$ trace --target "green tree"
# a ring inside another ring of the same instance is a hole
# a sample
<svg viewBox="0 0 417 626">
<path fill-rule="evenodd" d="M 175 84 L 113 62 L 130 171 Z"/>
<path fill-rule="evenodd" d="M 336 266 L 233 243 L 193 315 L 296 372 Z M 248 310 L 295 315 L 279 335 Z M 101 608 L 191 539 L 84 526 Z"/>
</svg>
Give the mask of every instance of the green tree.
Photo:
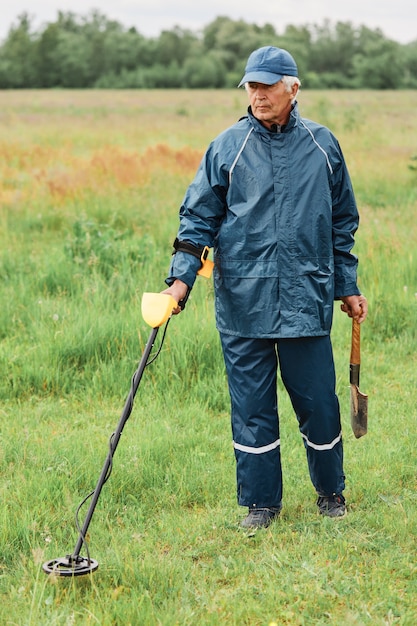
<svg viewBox="0 0 417 626">
<path fill-rule="evenodd" d="M 414 89 L 417 88 L 417 40 L 405 46 L 404 46 L 402 58 L 404 63 L 401 74 L 403 77 L 403 86 Z"/>
<path fill-rule="evenodd" d="M 60 83 L 60 68 L 59 57 L 57 56 L 60 39 L 60 28 L 57 23 L 47 24 L 45 29 L 41 34 L 37 42 L 36 49 L 36 64 L 37 84 L 41 87 L 45 88 L 58 86 Z"/>
<path fill-rule="evenodd" d="M 36 71 L 33 63 L 35 48 L 34 36 L 31 32 L 32 18 L 25 12 L 18 17 L 16 25 L 12 25 L 5 41 L 0 50 L 0 87 L 5 88 L 20 88 L 24 87 L 28 88 L 36 86 Z"/>
<path fill-rule="evenodd" d="M 189 58 L 185 61 L 183 69 L 184 85 L 190 88 L 220 88 L 225 86 L 226 80 L 226 69 L 219 56 L 216 52 L 211 51 L 206 54 L 199 56 L 194 56 Z"/>
<path fill-rule="evenodd" d="M 70 88 L 85 88 L 91 86 L 91 70 L 89 62 L 91 53 L 91 49 L 89 49 L 89 43 L 82 33 L 62 31 L 60 35 L 57 47 L 57 55 L 59 66 L 59 75 L 58 84 L 63 87 Z"/>
<path fill-rule="evenodd" d="M 177 61 L 172 61 L 169 65 L 156 64 L 142 71 L 143 85 L 146 88 L 179 88 L 183 86 L 183 75 Z"/>
<path fill-rule="evenodd" d="M 147 40 L 133 29 L 126 32 L 122 30 L 113 31 L 108 33 L 104 42 L 104 46 L 103 53 L 106 58 L 106 67 L 117 75 L 124 70 L 131 71 L 137 68 L 138 64 L 146 67 L 152 64 L 154 54 L 147 55 Z"/>
<path fill-rule="evenodd" d="M 341 88 L 341 87 L 354 87 L 355 70 L 353 60 L 358 50 L 359 43 L 357 30 L 348 22 L 337 22 L 334 26 L 329 20 L 325 20 L 321 26 L 315 25 L 313 28 L 309 60 L 309 71 L 316 74 L 320 82 L 321 86 Z"/>
<path fill-rule="evenodd" d="M 201 44 L 196 36 L 191 33 L 191 31 L 176 27 L 170 31 L 163 31 L 156 41 L 155 54 L 155 63 L 168 64 L 175 60 L 181 67 L 193 51 L 200 50 Z"/>
<path fill-rule="evenodd" d="M 266 25 L 263 27 L 247 23 L 242 20 L 234 21 L 227 17 L 218 17 L 203 30 L 203 45 L 206 52 L 213 50 L 222 53 L 222 59 L 228 71 L 238 71 L 239 74 L 243 72 L 248 55 L 256 48 L 265 45 L 273 45 L 277 38 L 277 34 L 271 25 Z"/>
<path fill-rule="evenodd" d="M 372 31 L 366 27 L 362 27 L 360 33 L 360 50 L 353 59 L 355 73 L 358 85 L 363 88 L 376 89 L 395 89 L 401 86 L 401 83 L 404 69 L 401 61 L 400 44 L 391 40 L 385 38 L 380 31 Z"/>
</svg>

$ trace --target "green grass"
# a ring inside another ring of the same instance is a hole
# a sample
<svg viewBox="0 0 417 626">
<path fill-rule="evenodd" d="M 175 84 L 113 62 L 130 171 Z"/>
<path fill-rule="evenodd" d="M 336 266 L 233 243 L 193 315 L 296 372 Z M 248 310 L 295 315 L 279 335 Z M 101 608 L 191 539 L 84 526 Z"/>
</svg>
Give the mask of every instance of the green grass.
<svg viewBox="0 0 417 626">
<path fill-rule="evenodd" d="M 417 621 L 417 493 L 415 437 L 417 373 L 416 342 L 417 314 L 417 179 L 414 167 L 417 93 L 305 92 L 299 97 L 303 114 L 328 124 L 339 137 L 351 172 L 362 217 L 356 250 L 360 258 L 360 284 L 370 303 L 370 314 L 362 329 L 361 389 L 369 394 L 369 434 L 356 441 L 349 425 L 349 319 L 336 308 L 333 338 L 344 430 L 348 517 L 336 522 L 318 517 L 303 446 L 288 398 L 279 382 L 284 480 L 284 511 L 268 530 L 248 534 L 237 527 L 244 513 L 236 504 L 233 450 L 231 444 L 228 391 L 214 320 L 212 282 L 198 278 L 185 312 L 171 321 L 161 355 L 146 371 L 116 453 L 111 478 L 104 488 L 88 532 L 90 553 L 101 564 L 94 575 L 75 579 L 47 577 L 41 569 L 44 561 L 71 553 L 77 540 L 73 516 L 80 501 L 94 488 L 106 456 L 110 434 L 115 430 L 149 331 L 139 314 L 143 291 L 160 291 L 169 262 L 179 203 L 207 141 L 244 112 L 246 96 L 240 92 L 54 92 L 1 92 L 0 181 L 0 401 L 0 546 L 0 623 L 10 626 L 83 625 L 290 625 L 414 626 Z"/>
</svg>

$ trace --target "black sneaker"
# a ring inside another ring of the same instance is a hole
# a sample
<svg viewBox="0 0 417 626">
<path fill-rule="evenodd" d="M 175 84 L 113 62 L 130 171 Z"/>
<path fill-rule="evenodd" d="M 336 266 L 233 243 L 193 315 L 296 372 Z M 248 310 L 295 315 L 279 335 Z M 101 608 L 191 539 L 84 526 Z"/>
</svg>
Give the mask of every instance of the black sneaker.
<svg viewBox="0 0 417 626">
<path fill-rule="evenodd" d="M 245 519 L 241 523 L 241 527 L 249 529 L 263 528 L 267 528 L 271 523 L 280 513 L 281 507 L 256 507 L 252 508 L 249 508 L 249 513 Z"/>
<path fill-rule="evenodd" d="M 347 513 L 345 502 L 345 499 L 342 494 L 334 494 L 331 496 L 319 496 L 317 501 L 317 505 L 319 509 L 320 514 L 333 518 L 340 518 L 344 517 Z"/>
</svg>

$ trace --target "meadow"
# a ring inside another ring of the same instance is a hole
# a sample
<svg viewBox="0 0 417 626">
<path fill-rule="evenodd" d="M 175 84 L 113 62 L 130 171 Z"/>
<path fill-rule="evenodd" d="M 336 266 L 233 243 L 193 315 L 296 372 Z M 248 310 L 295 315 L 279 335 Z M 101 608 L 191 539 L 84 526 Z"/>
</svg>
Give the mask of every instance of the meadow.
<svg viewBox="0 0 417 626">
<path fill-rule="evenodd" d="M 112 475 L 104 488 L 89 529 L 89 552 L 101 564 L 94 574 L 72 579 L 44 575 L 43 562 L 71 553 L 78 537 L 73 517 L 79 502 L 94 488 L 107 453 L 109 438 L 116 426 L 150 330 L 141 318 L 142 293 L 162 290 L 177 229 L 179 204 L 209 140 L 246 112 L 246 93 L 234 91 L 0 91 L 0 494 L 0 623 L 6 626 L 83 626 L 306 625 L 413 626 L 417 623 L 417 455 L 415 446 L 417 370 L 417 91 L 304 91 L 298 97 L 302 114 L 330 126 L 340 140 L 353 182 L 362 219 L 355 250 L 359 257 L 359 284 L 369 300 L 370 314 L 362 329 L 361 390 L 369 394 L 369 433 L 357 441 L 350 428 L 349 381 L 350 321 L 335 304 L 333 339 L 344 431 L 348 516 L 339 522 L 318 517 L 303 448 L 291 406 L 279 381 L 285 509 L 269 529 L 250 533 L 238 529 L 245 511 L 237 507 L 227 385 L 214 321 L 212 281 L 199 277 L 184 313 L 171 320 L 160 355 L 146 370 L 115 457 Z"/>
</svg>

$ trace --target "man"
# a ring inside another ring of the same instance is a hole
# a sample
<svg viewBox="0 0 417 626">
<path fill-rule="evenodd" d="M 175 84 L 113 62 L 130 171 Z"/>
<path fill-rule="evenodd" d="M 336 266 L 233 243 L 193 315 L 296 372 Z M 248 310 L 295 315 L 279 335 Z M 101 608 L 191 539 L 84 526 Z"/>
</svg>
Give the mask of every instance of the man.
<svg viewBox="0 0 417 626">
<path fill-rule="evenodd" d="M 337 140 L 327 128 L 299 116 L 296 98 L 300 83 L 296 62 L 286 50 L 267 46 L 254 51 L 249 57 L 240 86 L 245 85 L 250 103 L 247 115 L 221 134 L 210 144 L 180 209 L 180 224 L 166 290 L 179 303 L 193 286 L 203 247 L 214 247 L 214 274 L 216 321 L 221 340 L 231 399 L 232 428 L 237 472 L 237 495 L 239 504 L 248 507 L 248 514 L 241 524 L 244 528 L 267 527 L 282 509 L 282 488 L 279 423 L 277 407 L 277 366 L 294 408 L 305 447 L 311 480 L 316 490 L 318 510 L 322 514 L 333 518 L 345 516 L 343 451 L 339 405 L 335 390 L 335 374 L 330 336 L 334 299 L 342 300 L 341 309 L 360 323 L 366 318 L 367 302 L 358 289 L 356 276 L 357 258 L 351 253 L 358 224 L 358 214 L 349 175 Z"/>
</svg>

